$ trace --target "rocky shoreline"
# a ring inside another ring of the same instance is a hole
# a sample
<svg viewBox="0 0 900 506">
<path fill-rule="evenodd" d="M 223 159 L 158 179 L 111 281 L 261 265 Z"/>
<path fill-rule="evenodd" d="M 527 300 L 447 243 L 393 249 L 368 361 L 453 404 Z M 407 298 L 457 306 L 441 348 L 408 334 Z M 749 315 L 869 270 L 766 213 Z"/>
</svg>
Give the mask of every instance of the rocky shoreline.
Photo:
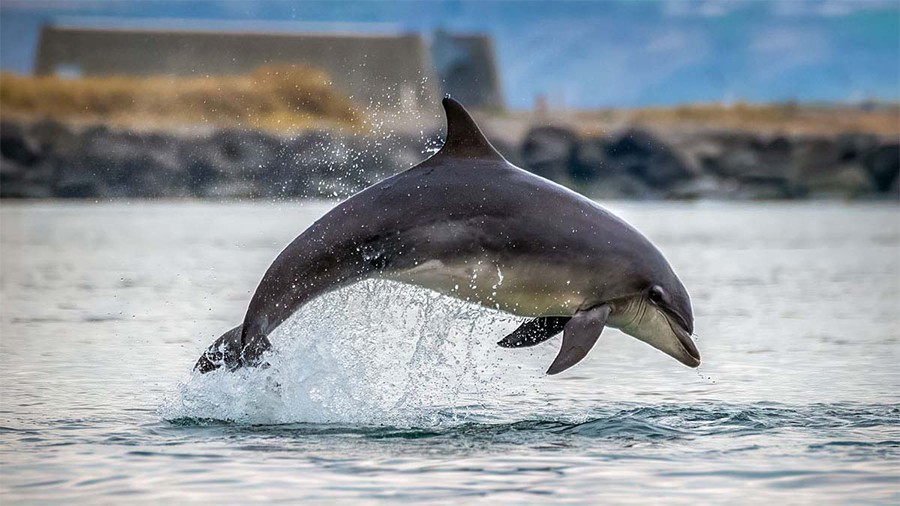
<svg viewBox="0 0 900 506">
<path fill-rule="evenodd" d="M 422 137 L 409 135 L 365 136 L 322 130 L 286 137 L 256 131 L 220 130 L 200 135 L 119 130 L 101 126 L 74 128 L 50 121 L 23 123 L 4 120 L 0 124 L 0 197 L 7 199 L 52 198 L 99 199 L 132 198 L 292 198 L 345 196 L 424 159 L 441 145 L 440 131 Z M 900 146 L 897 139 L 861 133 L 834 135 L 774 135 L 743 131 L 663 132 L 630 128 L 604 136 L 583 137 L 562 126 L 536 126 L 527 131 L 522 139 L 510 140 L 488 133 L 499 150 L 517 165 L 597 198 L 662 199 L 724 199 L 881 198 L 900 198 Z"/>
</svg>

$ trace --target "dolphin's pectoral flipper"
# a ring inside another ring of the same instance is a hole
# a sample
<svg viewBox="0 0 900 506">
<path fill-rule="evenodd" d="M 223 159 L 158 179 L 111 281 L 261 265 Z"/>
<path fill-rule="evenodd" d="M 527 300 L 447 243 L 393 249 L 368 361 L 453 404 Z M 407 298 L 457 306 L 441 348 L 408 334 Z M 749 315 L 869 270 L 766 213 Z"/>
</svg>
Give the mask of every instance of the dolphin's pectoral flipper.
<svg viewBox="0 0 900 506">
<path fill-rule="evenodd" d="M 509 348 L 530 347 L 541 343 L 553 337 L 563 330 L 571 317 L 541 317 L 530 320 L 524 323 L 513 332 L 502 339 L 497 344 L 502 347 Z"/>
<path fill-rule="evenodd" d="M 609 306 L 605 304 L 587 311 L 578 311 L 565 326 L 561 348 L 556 358 L 546 373 L 552 375 L 559 373 L 575 365 L 585 357 L 597 341 L 604 328 L 611 310 Z"/>
</svg>

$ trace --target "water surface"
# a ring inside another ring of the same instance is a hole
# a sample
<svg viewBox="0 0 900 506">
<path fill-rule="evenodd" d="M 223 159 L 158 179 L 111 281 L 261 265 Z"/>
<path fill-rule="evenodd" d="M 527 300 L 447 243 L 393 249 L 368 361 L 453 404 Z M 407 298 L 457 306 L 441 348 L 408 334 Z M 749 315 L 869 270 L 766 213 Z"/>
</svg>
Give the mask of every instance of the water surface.
<svg viewBox="0 0 900 506">
<path fill-rule="evenodd" d="M 368 282 L 313 302 L 272 336 L 278 352 L 270 370 L 192 377 L 189 370 L 203 349 L 222 332 L 239 322 L 255 284 L 278 251 L 331 205 L 327 203 L 246 204 L 224 203 L 1 204 L 0 209 L 0 383 L 0 500 L 5 503 L 261 502 L 457 504 L 642 502 L 691 503 L 898 503 L 900 492 L 900 223 L 897 206 L 882 204 L 657 204 L 612 202 L 607 205 L 659 244 L 692 294 L 704 364 L 697 372 L 615 330 L 607 330 L 589 358 L 556 378 L 542 375 L 558 349 L 558 338 L 529 350 L 505 350 L 493 344 L 521 321 L 399 285 Z"/>
</svg>

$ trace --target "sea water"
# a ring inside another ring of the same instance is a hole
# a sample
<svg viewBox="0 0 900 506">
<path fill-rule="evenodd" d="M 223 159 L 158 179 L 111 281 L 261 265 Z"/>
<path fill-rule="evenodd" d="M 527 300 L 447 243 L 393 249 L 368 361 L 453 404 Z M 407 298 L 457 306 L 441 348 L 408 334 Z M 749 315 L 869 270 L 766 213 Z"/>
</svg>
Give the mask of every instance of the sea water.
<svg viewBox="0 0 900 506">
<path fill-rule="evenodd" d="M 695 371 L 615 330 L 607 329 L 587 360 L 557 377 L 543 375 L 559 347 L 559 337 L 531 349 L 503 349 L 494 344 L 523 320 L 390 282 L 365 282 L 315 300 L 275 332 L 269 369 L 192 376 L 193 362 L 218 335 L 239 323 L 259 279 L 277 252 L 334 203 L 2 203 L 0 210 L 0 497 L 1 503 L 262 503 L 267 502 L 457 504 L 730 503 L 841 503 L 896 504 L 900 499 L 900 209 L 892 203 L 604 203 L 651 238 L 665 254 L 692 294 L 702 367 Z"/>
</svg>

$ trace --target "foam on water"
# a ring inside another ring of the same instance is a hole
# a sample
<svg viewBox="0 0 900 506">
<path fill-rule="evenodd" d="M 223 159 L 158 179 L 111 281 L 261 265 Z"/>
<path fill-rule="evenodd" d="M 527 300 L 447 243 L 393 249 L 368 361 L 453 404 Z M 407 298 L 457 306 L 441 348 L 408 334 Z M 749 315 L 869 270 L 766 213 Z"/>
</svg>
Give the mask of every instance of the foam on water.
<svg viewBox="0 0 900 506">
<path fill-rule="evenodd" d="M 223 420 L 257 424 L 310 423 L 342 423 L 401 426 L 433 426 L 498 417 L 503 408 L 497 402 L 506 397 L 539 388 L 543 370 L 508 363 L 510 351 L 498 347 L 494 342 L 521 323 L 519 319 L 413 287 L 386 281 L 366 281 L 319 298 L 306 305 L 270 336 L 274 349 L 266 356 L 271 367 L 243 369 L 232 373 L 221 369 L 205 375 L 194 374 L 165 400 L 160 412 L 165 419 L 193 418 Z"/>
</svg>

